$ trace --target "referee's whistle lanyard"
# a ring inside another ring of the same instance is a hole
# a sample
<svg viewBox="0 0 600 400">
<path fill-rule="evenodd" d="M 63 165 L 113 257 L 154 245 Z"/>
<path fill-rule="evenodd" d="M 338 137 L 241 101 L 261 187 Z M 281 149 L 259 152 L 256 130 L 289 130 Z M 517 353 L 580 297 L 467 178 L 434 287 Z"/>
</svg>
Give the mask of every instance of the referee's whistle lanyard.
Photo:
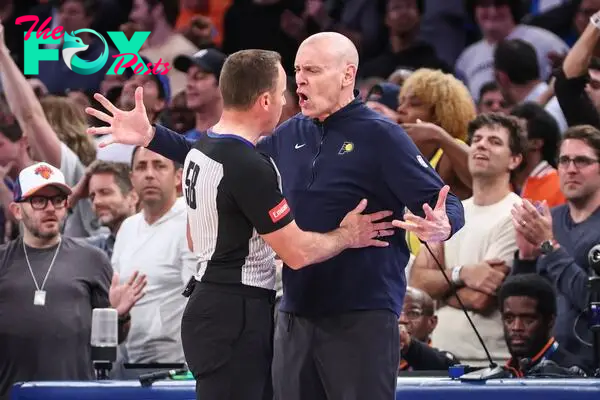
<svg viewBox="0 0 600 400">
<path fill-rule="evenodd" d="M 531 364 L 534 365 L 546 360 L 549 360 L 552 355 L 556 352 L 559 346 L 559 343 L 552 336 L 546 344 L 531 360 Z M 513 362 L 514 362 L 512 358 L 506 363 L 506 367 L 517 377 L 524 377 L 524 372 L 512 366 Z"/>
</svg>

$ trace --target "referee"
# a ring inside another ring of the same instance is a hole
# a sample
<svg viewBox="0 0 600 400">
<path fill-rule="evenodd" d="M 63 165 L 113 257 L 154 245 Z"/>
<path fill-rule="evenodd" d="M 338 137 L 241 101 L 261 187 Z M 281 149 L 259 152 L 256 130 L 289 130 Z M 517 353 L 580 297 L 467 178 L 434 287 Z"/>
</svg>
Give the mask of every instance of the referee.
<svg viewBox="0 0 600 400">
<path fill-rule="evenodd" d="M 182 320 L 182 340 L 187 363 L 197 381 L 196 390 L 197 398 L 203 400 L 237 399 L 252 400 L 272 399 L 271 371 L 275 266 L 275 251 L 290 268 L 297 269 L 326 260 L 349 248 L 372 246 L 387 246 L 387 242 L 375 238 L 394 234 L 391 222 L 378 222 L 392 214 L 386 210 L 367 215 L 361 214 L 367 205 L 365 199 L 343 218 L 338 229 L 324 234 L 302 231 L 295 223 L 291 210 L 281 192 L 281 179 L 271 159 L 256 151 L 255 145 L 264 132 L 271 132 L 278 122 L 285 102 L 286 78 L 278 53 L 261 50 L 244 50 L 231 55 L 224 64 L 219 81 L 224 110 L 220 121 L 190 148 L 170 155 L 175 161 L 185 157 L 184 166 L 183 189 L 188 207 L 188 232 L 194 252 L 200 257 L 199 271 L 186 294 L 191 295 Z M 153 136 L 177 139 L 160 126 L 152 128 L 143 113 L 142 92 L 139 87 L 136 93 L 136 107 L 131 113 L 118 110 L 101 96 L 96 97 L 115 117 L 88 108 L 89 113 L 109 123 L 113 139 L 118 142 L 148 145 Z M 150 148 L 159 147 L 166 155 L 173 144 L 153 142 Z M 91 132 L 105 133 L 106 128 L 92 128 Z"/>
</svg>

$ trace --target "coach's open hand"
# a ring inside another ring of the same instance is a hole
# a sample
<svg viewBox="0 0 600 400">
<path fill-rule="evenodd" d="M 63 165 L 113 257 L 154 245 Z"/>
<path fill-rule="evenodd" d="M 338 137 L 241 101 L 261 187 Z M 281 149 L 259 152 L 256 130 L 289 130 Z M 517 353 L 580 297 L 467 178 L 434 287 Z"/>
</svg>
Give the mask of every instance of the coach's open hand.
<svg viewBox="0 0 600 400">
<path fill-rule="evenodd" d="M 99 93 L 94 94 L 94 98 L 103 105 L 106 110 L 112 114 L 112 117 L 103 112 L 90 107 L 85 108 L 86 113 L 95 117 L 111 125 L 107 127 L 92 127 L 87 129 L 87 133 L 97 135 L 112 134 L 111 138 L 100 143 L 98 147 L 105 147 L 113 143 L 118 143 L 142 146 L 146 147 L 152 139 L 154 134 L 154 130 L 147 116 L 145 107 L 143 101 L 143 87 L 138 87 L 135 92 L 135 108 L 130 111 L 124 111 L 119 109 L 115 106 L 107 99 Z"/>
<path fill-rule="evenodd" d="M 435 243 L 445 241 L 450 236 L 451 228 L 449 220 L 446 213 L 446 199 L 450 188 L 447 184 L 440 191 L 435 209 L 432 210 L 428 204 L 424 204 L 423 208 L 426 218 L 419 217 L 408 211 L 404 216 L 404 221 L 396 220 L 392 221 L 393 226 L 412 232 L 422 241 Z"/>
<path fill-rule="evenodd" d="M 376 239 L 379 238 L 394 235 L 394 230 L 391 222 L 377 222 L 392 215 L 392 211 L 381 211 L 370 214 L 362 214 L 367 205 L 367 200 L 363 199 L 354 210 L 350 211 L 345 217 L 340 224 L 340 231 L 343 232 L 349 248 L 359 248 L 372 246 L 381 247 L 386 247 L 390 243 Z"/>
</svg>

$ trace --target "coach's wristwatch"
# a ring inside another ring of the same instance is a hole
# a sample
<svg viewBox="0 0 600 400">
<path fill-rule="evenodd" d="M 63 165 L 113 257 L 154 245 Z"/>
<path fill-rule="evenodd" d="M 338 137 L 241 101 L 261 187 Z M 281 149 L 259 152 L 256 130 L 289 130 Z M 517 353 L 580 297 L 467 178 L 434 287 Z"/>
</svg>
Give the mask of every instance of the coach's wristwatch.
<svg viewBox="0 0 600 400">
<path fill-rule="evenodd" d="M 543 255 L 547 255 L 551 253 L 556 250 L 559 246 L 558 242 L 554 239 L 550 239 L 545 241 L 540 245 L 540 250 Z"/>
</svg>

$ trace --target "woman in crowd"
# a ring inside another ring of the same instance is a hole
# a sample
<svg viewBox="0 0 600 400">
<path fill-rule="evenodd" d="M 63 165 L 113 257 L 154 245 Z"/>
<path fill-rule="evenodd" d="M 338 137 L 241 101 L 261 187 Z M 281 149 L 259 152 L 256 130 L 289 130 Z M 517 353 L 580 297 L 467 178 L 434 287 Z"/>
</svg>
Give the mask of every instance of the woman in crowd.
<svg viewBox="0 0 600 400">
<path fill-rule="evenodd" d="M 425 69 L 419 69 L 410 75 L 404 82 L 399 94 L 398 121 L 404 128 L 433 168 L 437 171 L 446 184 L 450 185 L 452 192 L 463 200 L 471 196 L 471 178 L 468 169 L 467 147 L 466 143 L 468 123 L 476 117 L 476 107 L 467 88 L 460 81 L 450 74 L 444 73 L 439 70 Z M 419 243 L 416 237 L 409 236 L 408 243 L 412 253 L 417 254 L 419 247 Z"/>
<path fill-rule="evenodd" d="M 96 157 L 96 147 L 92 138 L 85 132 L 88 126 L 85 112 L 81 106 L 74 101 L 66 97 L 50 96 L 44 96 L 40 101 L 46 117 L 50 125 L 58 137 L 58 139 L 69 147 L 78 157 L 85 166 L 89 165 Z"/>
</svg>

